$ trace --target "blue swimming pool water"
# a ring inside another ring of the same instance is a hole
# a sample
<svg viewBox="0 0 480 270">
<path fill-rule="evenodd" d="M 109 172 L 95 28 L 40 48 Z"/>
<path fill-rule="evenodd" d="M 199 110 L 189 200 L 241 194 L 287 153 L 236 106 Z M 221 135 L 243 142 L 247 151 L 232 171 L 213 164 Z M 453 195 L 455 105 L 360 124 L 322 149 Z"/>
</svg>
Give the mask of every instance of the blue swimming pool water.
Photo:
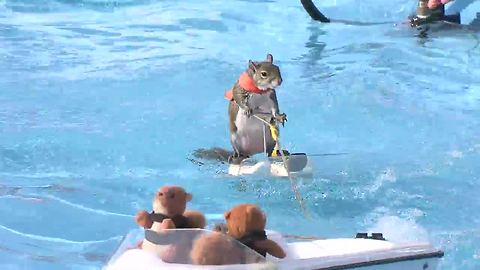
<svg viewBox="0 0 480 270">
<path fill-rule="evenodd" d="M 391 23 L 369 26 L 336 24 L 322 25 L 309 19 L 298 1 L 245 1 L 63 0 L 0 0 L 0 269 L 100 269 L 126 232 L 136 227 L 132 217 L 139 209 L 149 209 L 153 192 L 163 184 L 180 184 L 194 194 L 191 208 L 200 209 L 213 218 L 237 203 L 250 202 L 259 204 L 267 213 L 269 227 L 283 232 L 328 237 L 350 237 L 359 231 L 381 231 L 392 241 L 429 240 L 446 251 L 440 269 L 480 269 L 479 167 L 480 161 L 480 58 L 479 35 L 468 31 L 435 32 L 426 39 L 416 38 L 412 30 Z M 315 178 L 300 181 L 299 186 L 313 220 L 304 219 L 287 181 L 261 176 L 239 178 L 225 177 L 226 166 L 197 166 L 186 159 L 193 150 L 203 147 L 229 147 L 226 108 L 223 94 L 234 82 L 246 66 L 248 59 L 261 60 L 270 52 L 283 72 L 284 84 L 278 90 L 280 107 L 290 118 L 282 132 L 282 144 L 290 150 L 317 153 L 348 152 L 346 156 L 313 157 Z M 415 1 L 393 0 L 379 6 L 378 1 L 327 0 L 318 5 L 332 17 L 370 22 L 401 21 L 414 9 Z"/>
</svg>

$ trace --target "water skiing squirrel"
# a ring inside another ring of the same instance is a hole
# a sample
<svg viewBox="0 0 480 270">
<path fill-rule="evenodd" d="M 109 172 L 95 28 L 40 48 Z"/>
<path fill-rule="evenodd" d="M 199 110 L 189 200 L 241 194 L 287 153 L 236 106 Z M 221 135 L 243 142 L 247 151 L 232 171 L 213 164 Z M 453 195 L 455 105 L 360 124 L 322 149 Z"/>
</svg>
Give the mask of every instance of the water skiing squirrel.
<svg viewBox="0 0 480 270">
<path fill-rule="evenodd" d="M 287 117 L 285 113 L 280 113 L 277 97 L 275 89 L 281 85 L 283 81 L 279 67 L 273 63 L 273 55 L 267 54 L 266 60 L 260 62 L 248 61 L 248 68 L 242 74 L 231 90 L 225 93 L 226 100 L 229 100 L 228 112 L 229 116 L 229 126 L 231 137 L 231 142 L 234 152 L 230 158 L 230 162 L 236 163 L 255 154 L 265 152 L 270 156 L 275 146 L 275 142 L 272 138 L 268 126 L 266 129 L 264 123 L 252 116 L 254 114 L 269 122 L 273 119 L 283 125 L 287 121 Z"/>
</svg>

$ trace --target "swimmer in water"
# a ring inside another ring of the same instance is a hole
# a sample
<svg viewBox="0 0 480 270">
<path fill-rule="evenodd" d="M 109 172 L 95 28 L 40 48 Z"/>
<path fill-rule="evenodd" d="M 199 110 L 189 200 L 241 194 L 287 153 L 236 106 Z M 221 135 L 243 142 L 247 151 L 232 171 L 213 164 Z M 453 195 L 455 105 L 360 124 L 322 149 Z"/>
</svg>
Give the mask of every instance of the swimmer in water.
<svg viewBox="0 0 480 270">
<path fill-rule="evenodd" d="M 456 24 L 460 24 L 460 12 L 474 2 L 476 0 L 418 0 L 417 14 L 415 15 L 409 16 L 408 20 L 411 26 L 413 27 L 438 21 L 444 21 Z M 319 21 L 323 23 L 337 22 L 344 23 L 351 25 L 363 25 L 378 24 L 376 23 L 366 23 L 355 21 L 332 19 L 324 15 L 315 5 L 312 0 L 301 0 L 301 4 L 313 20 Z M 444 9 L 446 3 L 452 3 L 448 10 Z M 449 15 L 445 14 L 446 11 L 453 14 Z"/>
<path fill-rule="evenodd" d="M 417 12 L 415 16 L 409 16 L 411 27 L 417 27 L 424 24 L 428 24 L 440 21 L 456 24 L 461 24 L 461 18 L 460 12 L 474 2 L 476 0 L 418 0 Z M 446 10 L 445 5 L 449 3 L 453 4 Z"/>
</svg>

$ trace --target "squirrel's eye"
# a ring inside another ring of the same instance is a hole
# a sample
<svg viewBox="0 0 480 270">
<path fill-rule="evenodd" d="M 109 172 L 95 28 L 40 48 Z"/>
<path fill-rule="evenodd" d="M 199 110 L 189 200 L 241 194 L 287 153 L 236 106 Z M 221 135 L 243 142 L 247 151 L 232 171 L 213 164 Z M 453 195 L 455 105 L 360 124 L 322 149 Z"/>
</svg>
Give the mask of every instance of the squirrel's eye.
<svg viewBox="0 0 480 270">
<path fill-rule="evenodd" d="M 261 76 L 264 78 L 268 76 L 266 75 L 268 75 L 266 71 L 262 71 L 261 74 Z"/>
</svg>

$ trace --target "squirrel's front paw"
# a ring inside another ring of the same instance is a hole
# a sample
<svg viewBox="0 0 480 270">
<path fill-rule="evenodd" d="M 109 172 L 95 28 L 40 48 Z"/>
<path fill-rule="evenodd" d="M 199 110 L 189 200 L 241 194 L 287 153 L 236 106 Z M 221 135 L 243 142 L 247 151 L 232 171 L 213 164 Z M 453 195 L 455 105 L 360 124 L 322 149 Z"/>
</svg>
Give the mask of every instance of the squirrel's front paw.
<svg viewBox="0 0 480 270">
<path fill-rule="evenodd" d="M 281 113 L 281 114 L 276 115 L 276 120 L 282 124 L 283 127 L 286 121 L 287 123 L 287 115 L 285 113 Z"/>
</svg>

